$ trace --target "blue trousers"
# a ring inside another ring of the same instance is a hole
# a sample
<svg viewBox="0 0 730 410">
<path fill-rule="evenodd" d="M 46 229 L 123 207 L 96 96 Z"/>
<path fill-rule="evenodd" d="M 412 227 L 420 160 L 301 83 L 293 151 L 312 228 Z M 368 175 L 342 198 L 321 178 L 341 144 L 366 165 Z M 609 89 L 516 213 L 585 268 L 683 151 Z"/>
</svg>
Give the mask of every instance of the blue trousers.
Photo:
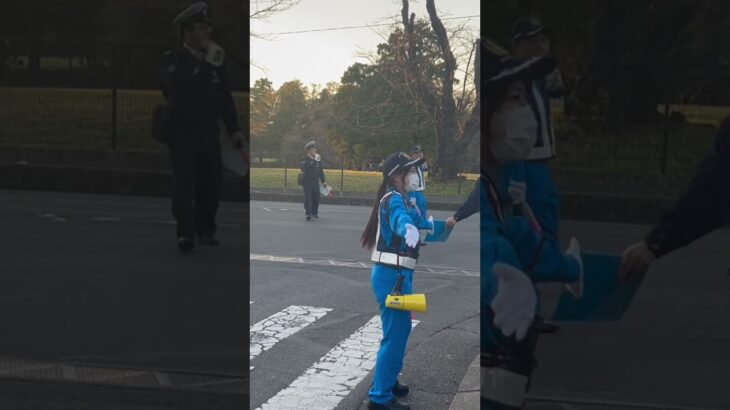
<svg viewBox="0 0 730 410">
<path fill-rule="evenodd" d="M 368 397 L 371 402 L 381 404 L 386 404 L 393 400 L 392 390 L 395 386 L 402 366 L 408 339 L 411 329 L 411 312 L 391 309 L 385 307 L 386 296 L 391 293 L 399 273 L 395 268 L 375 264 L 372 269 L 371 278 L 371 285 L 380 309 L 383 335 L 377 355 L 373 379 Z M 403 294 L 412 294 L 412 281 L 413 271 L 402 268 L 400 272 L 404 277 L 401 289 Z"/>
</svg>

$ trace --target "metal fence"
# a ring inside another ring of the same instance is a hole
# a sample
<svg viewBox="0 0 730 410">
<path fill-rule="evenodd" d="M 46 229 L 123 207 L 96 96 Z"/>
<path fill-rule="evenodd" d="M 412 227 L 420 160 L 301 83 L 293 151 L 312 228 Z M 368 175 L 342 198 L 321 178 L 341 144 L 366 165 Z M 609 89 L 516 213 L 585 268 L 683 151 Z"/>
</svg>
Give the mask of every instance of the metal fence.
<svg viewBox="0 0 730 410">
<path fill-rule="evenodd" d="M 288 190 L 297 190 L 302 188 L 297 184 L 297 179 L 300 172 L 300 162 L 304 156 L 295 154 L 284 154 L 255 151 L 255 146 L 251 158 L 251 189 Z M 329 158 L 324 154 L 322 160 L 325 173 L 325 178 L 332 187 L 334 195 L 343 196 L 355 196 L 370 197 L 375 194 L 382 180 L 382 173 L 378 171 L 365 171 L 344 166 L 350 162 L 345 158 Z M 459 174 L 457 180 L 444 183 L 432 180 L 426 171 L 426 182 L 429 195 L 434 198 L 459 200 L 465 198 L 473 188 L 477 175 L 468 173 Z"/>
<path fill-rule="evenodd" d="M 157 71 L 162 53 L 170 48 L 169 44 L 136 45 L 59 43 L 45 45 L 41 52 L 39 67 L 31 71 L 27 55 L 21 50 L 0 63 L 4 64 L 0 84 L 0 145 L 55 149 L 97 150 L 112 152 L 161 152 L 165 148 L 151 138 L 151 117 L 155 106 L 163 101 L 161 93 L 157 88 Z M 247 85 L 238 79 L 234 96 L 242 126 L 246 126 L 248 111 L 248 93 L 243 89 Z"/>
</svg>

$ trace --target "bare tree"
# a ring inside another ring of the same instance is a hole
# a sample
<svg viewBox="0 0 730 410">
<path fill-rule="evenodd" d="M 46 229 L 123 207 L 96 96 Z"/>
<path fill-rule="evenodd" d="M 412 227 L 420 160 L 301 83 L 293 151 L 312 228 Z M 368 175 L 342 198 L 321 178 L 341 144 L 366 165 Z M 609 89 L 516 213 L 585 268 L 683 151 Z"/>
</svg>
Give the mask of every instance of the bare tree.
<svg viewBox="0 0 730 410">
<path fill-rule="evenodd" d="M 301 0 L 252 0 L 249 5 L 249 19 L 251 20 L 255 19 L 262 20 L 266 19 L 276 14 L 290 9 L 296 6 Z M 253 32 L 249 33 L 252 37 L 266 39 L 266 36 Z"/>
<path fill-rule="evenodd" d="M 437 13 L 434 0 L 427 0 L 426 6 L 432 28 L 437 36 L 441 57 L 444 63 L 441 72 L 440 89 L 438 93 L 441 100 L 437 102 L 434 114 L 435 119 L 434 123 L 438 150 L 433 169 L 436 176 L 443 180 L 454 178 L 457 174 L 461 163 L 457 160 L 464 155 L 474 139 L 479 133 L 479 100 L 478 88 L 474 89 L 476 94 L 474 104 L 469 104 L 465 85 L 458 105 L 455 99 L 454 86 L 457 67 L 457 61 L 453 54 L 448 33 Z M 475 84 L 479 83 L 478 76 L 478 70 L 474 70 Z M 471 107 L 471 113 L 467 116 L 464 111 Z M 404 8 L 407 8 L 408 0 L 403 0 Z M 469 72 L 468 67 L 465 71 L 465 81 Z M 470 55 L 474 54 L 475 45 Z"/>
</svg>

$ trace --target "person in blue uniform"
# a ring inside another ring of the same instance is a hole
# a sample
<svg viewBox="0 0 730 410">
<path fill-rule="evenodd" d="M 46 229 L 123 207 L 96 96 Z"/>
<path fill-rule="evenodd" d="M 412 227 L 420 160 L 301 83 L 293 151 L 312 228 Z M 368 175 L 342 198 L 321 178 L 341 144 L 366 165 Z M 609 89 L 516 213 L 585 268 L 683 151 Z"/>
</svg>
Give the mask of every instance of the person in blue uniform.
<svg viewBox="0 0 730 410">
<path fill-rule="evenodd" d="M 418 180 L 418 185 L 415 191 L 409 193 L 409 198 L 412 198 L 412 201 L 425 216 L 427 213 L 427 202 L 424 194 L 425 188 L 425 181 L 424 172 L 427 168 L 426 167 L 425 158 L 424 161 L 421 165 L 415 167 L 416 171 L 416 177 Z M 416 159 L 420 159 L 424 158 L 424 154 L 420 145 L 414 145 L 411 149 L 410 153 L 412 158 Z"/>
<path fill-rule="evenodd" d="M 625 279 L 633 274 L 645 273 L 653 262 L 677 249 L 688 245 L 698 239 L 730 222 L 730 115 L 723 119 L 716 134 L 713 151 L 707 155 L 700 164 L 690 185 L 678 198 L 672 209 L 665 213 L 643 240 L 626 249 L 618 272 L 620 279 Z"/>
<path fill-rule="evenodd" d="M 536 121 L 535 125 L 536 129 L 533 148 L 524 161 L 513 161 L 502 165 L 501 176 L 503 189 L 509 189 L 510 185 L 523 184 L 526 189 L 526 199 L 546 235 L 557 240 L 559 232 L 559 198 L 549 168 L 549 160 L 555 157 L 555 139 L 550 110 L 550 89 L 555 93 L 556 86 L 549 87 L 546 77 L 556 72 L 557 68 L 553 67 L 550 71 L 526 84 L 528 93 L 527 99 Z M 537 57 L 547 57 L 550 51 L 550 44 L 546 29 L 536 17 L 521 17 L 514 24 L 512 30 L 512 46 L 515 58 L 522 61 Z"/>
<path fill-rule="evenodd" d="M 545 234 L 556 240 L 559 238 L 559 197 L 549 167 L 549 161 L 555 157 L 555 134 L 552 121 L 550 98 L 561 97 L 566 92 L 560 76 L 559 68 L 553 67 L 550 71 L 532 80 L 527 86 L 528 100 L 535 119 L 535 138 L 532 150 L 524 161 L 511 161 L 501 165 L 502 169 L 500 174 L 502 194 L 506 194 L 510 190 L 522 190 L 526 200 Z M 537 57 L 547 57 L 550 52 L 550 41 L 546 27 L 535 16 L 525 16 L 518 19 L 513 25 L 511 34 L 512 46 L 515 58 L 522 61 Z M 560 327 L 538 316 L 537 325 L 541 332 L 548 333 L 556 332 Z M 544 282 L 551 281 L 562 282 L 565 278 L 544 278 Z M 517 213 L 521 212 L 518 208 Z"/>
<path fill-rule="evenodd" d="M 223 173 L 219 135 L 219 120 L 223 121 L 235 144 L 241 149 L 244 141 L 228 79 L 224 50 L 211 40 L 212 26 L 208 16 L 208 9 L 206 3 L 200 2 L 192 5 L 179 14 L 173 23 L 180 36 L 182 43 L 180 48 L 164 53 L 158 75 L 162 92 L 171 109 L 165 133 L 170 154 L 173 178 L 172 211 L 177 223 L 178 248 L 184 252 L 192 251 L 197 234 L 200 243 L 207 245 L 217 245 L 215 220 L 219 204 L 220 188 Z"/>
<path fill-rule="evenodd" d="M 554 61 L 543 57 L 537 57 L 523 61 L 512 58 L 487 40 L 480 59 L 486 78 L 482 86 L 482 111 L 481 172 L 477 188 L 480 198 L 481 262 L 481 363 L 482 369 L 481 408 L 490 410 L 517 409 L 522 407 L 534 367 L 537 332 L 533 324 L 537 308 L 537 297 L 533 283 L 544 278 L 563 277 L 568 281 L 580 283 L 582 268 L 579 243 L 573 238 L 567 252 L 562 254 L 555 239 L 536 228 L 527 217 L 514 213 L 514 197 L 505 193 L 504 180 L 500 176 L 506 162 L 525 160 L 534 145 L 535 121 L 527 100 L 528 88 L 531 82 L 554 67 Z M 472 196 L 457 214 L 460 220 L 475 212 Z M 570 291 L 580 294 L 580 286 L 575 286 Z"/>
<path fill-rule="evenodd" d="M 417 190 L 416 167 L 422 163 L 423 159 L 415 159 L 402 152 L 391 154 L 384 162 L 383 171 L 383 180 L 380 186 L 367 224 L 361 238 L 361 243 L 364 248 L 372 250 L 371 260 L 374 262 L 371 275 L 371 285 L 380 310 L 383 335 L 377 355 L 374 374 L 368 397 L 368 408 L 375 410 L 402 410 L 411 408 L 397 399 L 409 394 L 409 387 L 398 381 L 411 328 L 411 312 L 386 308 L 384 302 L 393 289 L 399 276 L 403 276 L 401 291 L 404 295 L 412 293 L 413 274 L 419 254 L 419 229 L 433 230 L 433 220 L 425 218 L 408 200 L 408 194 Z"/>
<path fill-rule="evenodd" d="M 415 167 L 416 172 L 413 178 L 418 181 L 416 190 L 408 193 L 409 200 L 414 207 L 414 210 L 423 215 L 427 215 L 427 202 L 424 191 L 425 191 L 425 177 L 424 172 L 427 171 L 427 165 L 425 161 L 422 164 Z M 420 145 L 415 145 L 411 147 L 410 154 L 413 159 L 420 159 L 424 158 L 424 153 Z M 426 246 L 425 242 L 421 240 L 419 244 L 421 246 Z"/>
</svg>

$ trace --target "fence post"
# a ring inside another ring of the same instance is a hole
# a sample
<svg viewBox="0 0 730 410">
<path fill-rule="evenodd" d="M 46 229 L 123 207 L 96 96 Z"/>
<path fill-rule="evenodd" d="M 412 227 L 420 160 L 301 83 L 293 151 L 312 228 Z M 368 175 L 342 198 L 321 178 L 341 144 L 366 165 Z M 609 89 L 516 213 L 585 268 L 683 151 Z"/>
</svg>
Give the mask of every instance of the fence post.
<svg viewBox="0 0 730 410">
<path fill-rule="evenodd" d="M 113 45 L 112 50 L 112 68 L 111 66 L 112 74 L 111 106 L 111 150 L 116 152 L 117 144 L 117 90 L 118 86 L 117 81 L 117 64 L 118 60 L 117 55 L 117 47 Z"/>
<path fill-rule="evenodd" d="M 287 176 L 288 166 L 287 157 L 285 154 L 283 159 L 284 163 L 284 188 L 286 189 L 288 188 L 287 181 Z"/>
<path fill-rule="evenodd" d="M 458 180 L 458 194 L 457 192 L 458 197 L 461 197 L 461 188 L 462 182 L 463 172 L 459 174 L 457 174 Z"/>
<path fill-rule="evenodd" d="M 343 158 L 341 160 L 341 172 L 340 191 L 340 197 L 344 196 L 343 195 L 344 187 L 344 168 L 345 158 L 343 155 Z"/>
<path fill-rule="evenodd" d="M 665 103 L 665 123 L 663 139 L 662 155 L 661 166 L 661 174 L 665 176 L 667 172 L 668 160 L 668 152 L 669 134 L 670 112 L 670 108 L 669 103 Z"/>
</svg>

